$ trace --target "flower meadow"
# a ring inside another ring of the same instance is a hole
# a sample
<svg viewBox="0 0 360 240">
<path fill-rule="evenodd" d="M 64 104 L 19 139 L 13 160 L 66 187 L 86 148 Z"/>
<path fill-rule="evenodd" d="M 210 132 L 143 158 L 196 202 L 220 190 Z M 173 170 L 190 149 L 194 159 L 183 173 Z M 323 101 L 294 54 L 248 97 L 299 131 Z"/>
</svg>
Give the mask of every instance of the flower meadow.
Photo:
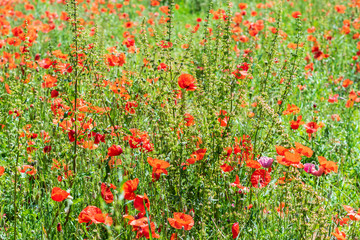
<svg viewBox="0 0 360 240">
<path fill-rule="evenodd" d="M 360 10 L 360 0 L 244 0 L 238 1 L 194 0 L 0 0 L 0 239 L 185 239 L 304 239 L 355 240 L 360 238 Z"/>
</svg>

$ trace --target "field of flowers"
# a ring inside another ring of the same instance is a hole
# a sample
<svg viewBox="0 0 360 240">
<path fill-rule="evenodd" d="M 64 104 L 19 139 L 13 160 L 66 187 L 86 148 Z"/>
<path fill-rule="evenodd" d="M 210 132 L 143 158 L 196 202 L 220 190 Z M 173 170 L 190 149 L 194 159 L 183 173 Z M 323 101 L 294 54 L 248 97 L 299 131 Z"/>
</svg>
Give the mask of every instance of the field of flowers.
<svg viewBox="0 0 360 240">
<path fill-rule="evenodd" d="M 205 240 L 209 239 L 354 240 L 360 238 L 360 0 L 243 0 L 237 1 L 199 0 L 0 0 L 0 239 L 138 239 Z"/>
</svg>

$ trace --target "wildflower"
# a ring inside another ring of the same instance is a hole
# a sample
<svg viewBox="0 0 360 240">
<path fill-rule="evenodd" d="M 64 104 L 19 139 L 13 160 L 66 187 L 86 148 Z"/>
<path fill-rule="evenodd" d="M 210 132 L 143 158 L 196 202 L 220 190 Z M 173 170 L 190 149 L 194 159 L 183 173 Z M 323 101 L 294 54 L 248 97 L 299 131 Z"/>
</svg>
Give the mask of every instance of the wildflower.
<svg viewBox="0 0 360 240">
<path fill-rule="evenodd" d="M 338 228 L 335 228 L 335 232 L 331 233 L 331 234 L 337 238 L 337 240 L 346 240 L 346 234 L 344 232 L 340 232 Z"/>
<path fill-rule="evenodd" d="M 6 169 L 2 166 L 0 166 L 0 177 L 4 174 L 5 170 Z"/>
<path fill-rule="evenodd" d="M 296 152 L 303 156 L 305 156 L 309 158 L 313 155 L 313 151 L 310 148 L 303 145 L 299 143 L 295 142 L 295 144 Z"/>
<path fill-rule="evenodd" d="M 124 194 L 124 198 L 128 200 L 134 200 L 136 196 L 134 192 L 135 192 L 137 188 L 139 183 L 139 179 L 138 178 L 134 178 L 136 179 L 126 181 L 123 186 Z"/>
<path fill-rule="evenodd" d="M 20 167 L 19 170 L 21 173 L 25 173 L 32 176 L 36 174 L 37 172 L 37 171 L 34 166 L 28 165 L 23 165 L 21 169 Z M 29 170 L 31 171 L 28 171 Z"/>
<path fill-rule="evenodd" d="M 284 112 L 283 110 L 283 115 L 287 115 L 294 114 L 294 115 L 300 112 L 300 110 L 296 105 L 292 104 L 293 105 L 288 104 L 287 108 Z"/>
<path fill-rule="evenodd" d="M 291 129 L 296 130 L 302 125 L 305 123 L 302 121 L 300 120 L 302 120 L 302 116 L 301 115 L 297 117 L 297 120 L 290 121 L 290 125 Z"/>
<path fill-rule="evenodd" d="M 317 171 L 316 169 L 316 166 L 313 164 L 309 163 L 305 163 L 304 166 L 304 171 L 315 176 L 321 176 L 323 174 L 324 170 L 324 168 L 323 167 L 319 167 Z"/>
<path fill-rule="evenodd" d="M 194 119 L 194 118 L 191 114 L 187 113 L 185 113 L 185 123 L 186 121 L 185 125 L 188 126 L 193 126 L 195 124 Z"/>
<path fill-rule="evenodd" d="M 337 173 L 338 169 L 338 167 L 336 163 L 335 162 L 326 160 L 326 158 L 321 156 L 318 156 L 318 161 L 319 159 L 320 166 L 324 168 L 324 173 L 326 174 L 330 174 L 328 173 L 333 172 Z"/>
<path fill-rule="evenodd" d="M 311 139 L 312 134 L 316 133 L 318 128 L 321 127 L 315 122 L 308 122 L 310 123 L 306 123 L 304 126 L 309 136 L 309 139 Z"/>
<path fill-rule="evenodd" d="M 184 228 L 184 230 L 189 230 L 194 226 L 194 222 L 193 218 L 189 215 L 185 214 L 181 212 L 175 212 L 174 214 L 174 218 L 168 218 L 168 220 L 171 226 L 177 229 L 181 229 Z"/>
<path fill-rule="evenodd" d="M 261 188 L 265 187 L 270 183 L 271 179 L 271 177 L 268 171 L 266 171 L 263 169 L 257 169 L 259 170 L 255 170 L 251 177 L 251 182 L 253 187 L 257 188 Z"/>
<path fill-rule="evenodd" d="M 224 110 L 220 110 L 219 114 L 216 114 L 219 116 L 218 121 L 219 123 L 220 121 L 220 125 L 223 127 L 227 126 L 227 125 L 229 118 L 227 115 L 227 112 Z"/>
<path fill-rule="evenodd" d="M 239 223 L 237 222 L 233 224 L 232 227 L 232 238 L 235 239 L 237 238 L 240 232 L 239 225 Z"/>
<path fill-rule="evenodd" d="M 108 156 L 117 156 L 123 153 L 123 152 L 122 148 L 118 145 L 112 145 L 112 146 L 108 148 Z"/>
<path fill-rule="evenodd" d="M 355 210 L 355 209 L 349 206 L 345 205 L 343 205 L 343 208 L 346 209 L 344 210 L 348 212 L 347 216 L 349 216 L 352 221 L 360 221 L 360 207 L 357 213 Z"/>
<path fill-rule="evenodd" d="M 188 74 L 181 74 L 178 79 L 178 83 L 181 89 L 182 88 L 187 90 L 185 91 L 195 91 L 197 87 L 196 86 L 196 81 L 194 77 L 192 75 Z"/>
<path fill-rule="evenodd" d="M 139 211 L 144 214 L 148 211 L 150 210 L 150 202 L 146 194 L 142 195 L 144 196 L 138 195 L 136 196 L 134 202 L 134 208 L 138 210 Z"/>
<path fill-rule="evenodd" d="M 71 194 L 64 190 L 62 190 L 62 189 L 58 187 L 54 187 L 52 190 L 51 197 L 52 200 L 59 202 L 61 202 L 68 198 L 69 195 Z"/>
<path fill-rule="evenodd" d="M 298 11 L 296 11 L 291 14 L 293 18 L 299 18 L 300 15 L 301 17 L 301 13 Z"/>
<path fill-rule="evenodd" d="M 194 163 L 203 159 L 205 154 L 206 154 L 207 149 L 200 149 L 196 151 L 191 154 L 191 158 L 186 160 L 188 163 L 189 164 L 194 164 Z"/>
<path fill-rule="evenodd" d="M 223 172 L 229 172 L 233 171 L 234 167 L 231 166 L 225 163 L 219 167 L 221 168 Z"/>
<path fill-rule="evenodd" d="M 264 156 L 260 158 L 259 157 L 258 161 L 264 169 L 265 168 L 269 168 L 271 167 L 274 160 L 275 159 L 268 157 Z"/>
<path fill-rule="evenodd" d="M 109 185 L 111 186 L 108 186 L 104 183 L 102 183 L 101 186 L 101 195 L 105 202 L 108 203 L 112 203 L 114 199 L 114 195 L 112 194 L 111 189 L 117 189 L 115 188 L 117 187 L 112 184 Z"/>
<path fill-rule="evenodd" d="M 338 100 L 339 94 L 336 94 L 332 96 L 329 96 L 328 102 L 330 103 L 334 103 L 338 102 Z"/>
<path fill-rule="evenodd" d="M 161 173 L 164 173 L 166 176 L 168 173 L 166 169 L 171 165 L 168 162 L 154 158 L 148 157 L 147 160 L 149 164 L 153 167 L 153 181 L 154 179 L 158 180 L 160 176 Z"/>
<path fill-rule="evenodd" d="M 96 224 L 103 223 L 106 225 L 111 226 L 113 222 L 112 218 L 107 215 L 109 214 L 106 214 L 102 213 L 101 209 L 98 208 L 94 206 L 89 206 L 84 209 L 81 212 L 78 217 L 79 224 L 80 223 L 87 223 L 91 224 L 94 223 Z"/>
</svg>

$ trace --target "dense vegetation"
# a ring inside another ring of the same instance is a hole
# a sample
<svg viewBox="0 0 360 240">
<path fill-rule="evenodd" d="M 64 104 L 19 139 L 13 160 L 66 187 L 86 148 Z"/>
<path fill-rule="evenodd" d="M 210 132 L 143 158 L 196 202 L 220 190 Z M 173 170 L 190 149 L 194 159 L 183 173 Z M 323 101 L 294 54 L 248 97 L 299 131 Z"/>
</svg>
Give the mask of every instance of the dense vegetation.
<svg viewBox="0 0 360 240">
<path fill-rule="evenodd" d="M 0 239 L 7 239 L 253 239 L 360 239 L 360 113 L 360 0 L 243 1 L 157 0 L 0 0 Z"/>
</svg>

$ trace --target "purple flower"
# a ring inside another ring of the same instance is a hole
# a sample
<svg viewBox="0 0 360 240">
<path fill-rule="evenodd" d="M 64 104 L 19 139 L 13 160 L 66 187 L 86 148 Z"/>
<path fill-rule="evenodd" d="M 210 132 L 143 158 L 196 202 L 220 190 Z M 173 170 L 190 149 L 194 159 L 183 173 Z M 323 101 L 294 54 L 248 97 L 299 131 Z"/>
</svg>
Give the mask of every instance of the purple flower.
<svg viewBox="0 0 360 240">
<path fill-rule="evenodd" d="M 304 171 L 315 176 L 321 176 L 323 173 L 323 168 L 319 167 L 317 171 L 316 167 L 317 169 L 316 165 L 309 163 L 305 163 L 304 166 Z"/>
<path fill-rule="evenodd" d="M 259 158 L 258 161 L 261 165 L 263 168 L 267 168 L 271 167 L 274 160 L 273 158 L 262 156 L 264 157 Z"/>
</svg>

